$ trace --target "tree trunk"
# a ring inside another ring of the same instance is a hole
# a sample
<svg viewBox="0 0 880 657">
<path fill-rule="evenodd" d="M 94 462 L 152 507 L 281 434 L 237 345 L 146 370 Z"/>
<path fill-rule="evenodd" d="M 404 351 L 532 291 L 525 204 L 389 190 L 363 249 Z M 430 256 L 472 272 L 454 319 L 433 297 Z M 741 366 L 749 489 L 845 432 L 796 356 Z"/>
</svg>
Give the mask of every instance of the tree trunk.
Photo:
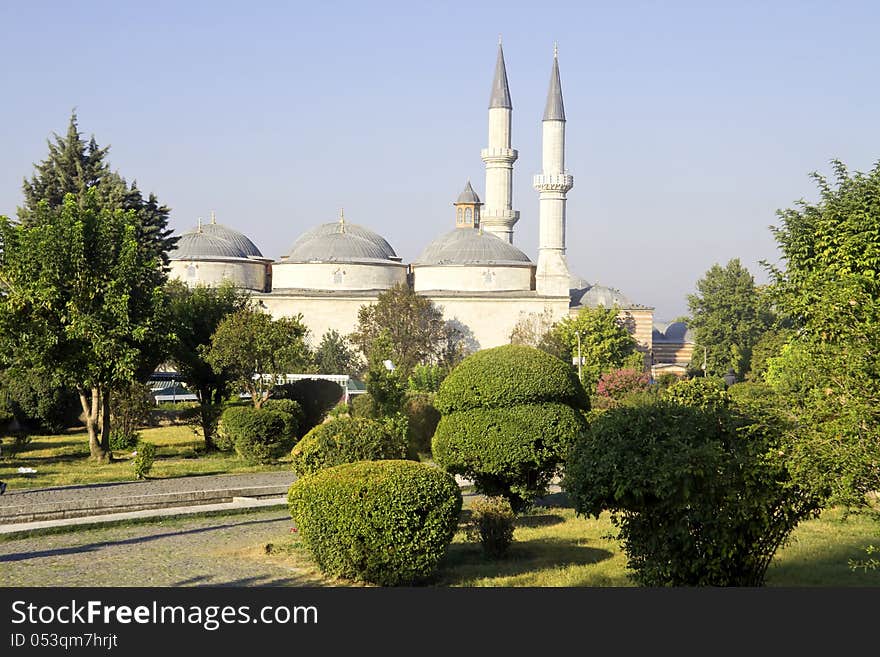
<svg viewBox="0 0 880 657">
<path fill-rule="evenodd" d="M 89 438 L 90 457 L 94 460 L 104 462 L 109 461 L 109 435 L 106 444 L 103 440 L 103 436 L 99 435 L 99 423 L 101 412 L 101 397 L 99 388 L 93 387 L 88 391 L 84 389 L 78 389 L 81 405 L 84 412 L 85 422 Z"/>
<path fill-rule="evenodd" d="M 214 424 L 213 420 L 214 416 L 213 407 L 214 403 L 214 392 L 210 386 L 206 386 L 198 389 L 199 397 L 199 410 L 203 435 L 205 442 L 206 451 L 214 451 L 216 446 L 213 440 Z"/>
<path fill-rule="evenodd" d="M 104 391 L 101 397 L 102 401 L 101 408 L 101 432 L 100 439 L 101 447 L 105 454 L 107 461 L 112 461 L 112 451 L 110 447 L 111 413 L 110 411 L 111 393 L 109 385 Z"/>
</svg>

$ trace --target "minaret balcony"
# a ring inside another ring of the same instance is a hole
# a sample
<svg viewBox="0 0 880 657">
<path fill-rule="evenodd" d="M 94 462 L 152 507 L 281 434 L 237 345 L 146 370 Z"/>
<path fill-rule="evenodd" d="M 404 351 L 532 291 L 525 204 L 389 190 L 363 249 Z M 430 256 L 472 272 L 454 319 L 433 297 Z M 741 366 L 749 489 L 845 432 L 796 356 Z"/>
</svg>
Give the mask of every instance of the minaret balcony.
<svg viewBox="0 0 880 657">
<path fill-rule="evenodd" d="M 534 176 L 533 183 L 535 189 L 540 192 L 543 191 L 566 192 L 570 190 L 574 184 L 574 178 L 572 175 L 561 173 L 563 174 L 539 174 Z"/>
<path fill-rule="evenodd" d="M 496 162 L 511 163 L 518 159 L 518 152 L 516 149 L 508 148 L 485 148 L 481 150 L 481 159 L 485 162 Z"/>
</svg>

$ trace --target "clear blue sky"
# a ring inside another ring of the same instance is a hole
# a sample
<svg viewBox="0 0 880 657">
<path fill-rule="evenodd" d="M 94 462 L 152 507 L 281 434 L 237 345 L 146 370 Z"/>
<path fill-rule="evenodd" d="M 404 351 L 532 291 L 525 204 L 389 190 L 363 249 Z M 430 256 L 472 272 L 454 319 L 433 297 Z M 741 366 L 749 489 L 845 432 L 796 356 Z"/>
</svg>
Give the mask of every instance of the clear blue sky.
<svg viewBox="0 0 880 657">
<path fill-rule="evenodd" d="M 880 44 L 880 2 L 440 2 L 96 2 L 74 2 L 3 2 L 0 6 L 0 126 L 0 214 L 12 215 L 22 200 L 21 181 L 47 153 L 46 138 L 63 131 L 75 106 L 83 133 L 110 147 L 110 165 L 172 208 L 172 227 L 182 232 L 215 210 L 219 221 L 248 234 L 267 257 L 280 257 L 305 228 L 336 218 L 342 206 L 348 219 L 382 233 L 405 260 L 413 260 L 433 237 L 453 227 L 452 203 L 468 178 L 482 197 L 485 179 L 479 153 L 487 140 L 487 106 L 499 32 L 503 35 L 514 114 L 513 145 L 521 154 L 514 173 L 514 207 L 522 212 L 514 242 L 534 259 L 537 248 L 538 199 L 530 181 L 540 168 L 540 124 L 549 78 L 554 40 L 558 41 L 567 119 L 567 165 L 576 180 L 568 202 L 568 256 L 573 271 L 591 281 L 617 287 L 637 302 L 655 307 L 658 321 L 686 313 L 686 297 L 710 265 L 738 256 L 761 283 L 767 279 L 758 262 L 778 258 L 770 230 L 777 210 L 817 195 L 810 171 L 828 172 L 831 158 L 840 158 L 853 170 L 868 170 L 880 156 Z"/>
</svg>

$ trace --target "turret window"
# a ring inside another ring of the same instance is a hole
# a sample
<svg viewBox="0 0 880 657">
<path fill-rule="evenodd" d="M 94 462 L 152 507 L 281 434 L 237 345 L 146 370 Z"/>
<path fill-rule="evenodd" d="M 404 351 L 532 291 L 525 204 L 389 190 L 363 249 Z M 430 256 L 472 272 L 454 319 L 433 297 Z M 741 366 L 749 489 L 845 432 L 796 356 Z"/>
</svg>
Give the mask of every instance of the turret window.
<svg viewBox="0 0 880 657">
<path fill-rule="evenodd" d="M 457 224 L 461 225 L 463 222 L 463 209 L 458 207 L 457 212 Z"/>
<path fill-rule="evenodd" d="M 469 225 L 473 223 L 472 212 L 471 208 L 467 208 L 465 212 L 465 224 Z"/>
</svg>

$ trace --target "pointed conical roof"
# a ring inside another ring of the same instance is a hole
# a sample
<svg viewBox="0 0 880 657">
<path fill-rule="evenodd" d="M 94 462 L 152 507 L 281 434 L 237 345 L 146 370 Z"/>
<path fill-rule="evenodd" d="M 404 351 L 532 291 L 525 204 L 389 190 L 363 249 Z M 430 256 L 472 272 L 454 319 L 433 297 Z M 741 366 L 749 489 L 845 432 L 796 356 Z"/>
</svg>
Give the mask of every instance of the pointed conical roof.
<svg viewBox="0 0 880 657">
<path fill-rule="evenodd" d="M 468 181 L 464 189 L 458 197 L 455 204 L 482 204 L 478 196 L 473 189 L 469 180 Z"/>
<path fill-rule="evenodd" d="M 545 110 L 543 117 L 543 121 L 565 121 L 565 117 L 558 62 L 558 58 L 554 52 L 553 65 Z"/>
<path fill-rule="evenodd" d="M 512 109 L 505 64 L 504 59 L 502 46 L 499 41 L 498 50 L 498 54 L 490 99 L 489 108 L 503 108 Z"/>
</svg>

